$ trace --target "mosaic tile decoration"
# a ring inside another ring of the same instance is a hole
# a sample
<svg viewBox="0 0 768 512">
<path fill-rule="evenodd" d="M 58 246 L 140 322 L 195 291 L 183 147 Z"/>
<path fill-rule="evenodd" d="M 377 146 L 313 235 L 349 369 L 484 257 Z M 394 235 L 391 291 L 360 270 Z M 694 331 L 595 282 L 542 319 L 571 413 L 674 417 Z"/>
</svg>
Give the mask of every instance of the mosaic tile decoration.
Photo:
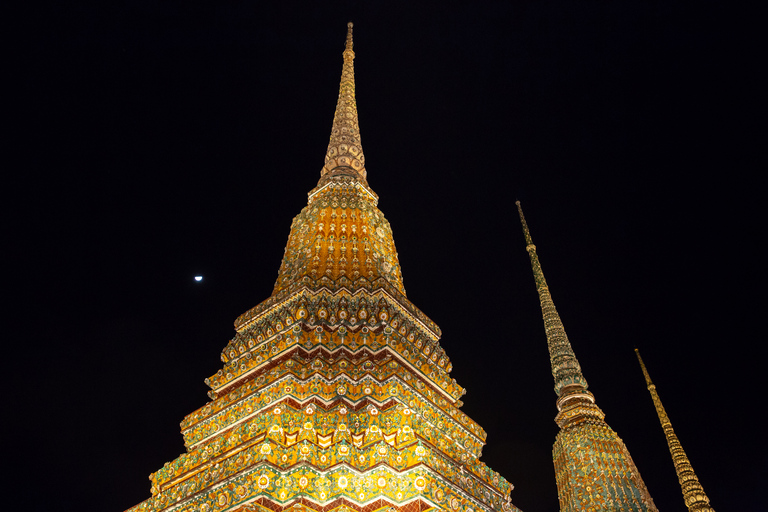
<svg viewBox="0 0 768 512">
<path fill-rule="evenodd" d="M 151 475 L 151 497 L 128 512 L 290 511 L 295 512 L 424 512 L 437 509 L 456 512 L 517 511 L 510 501 L 511 484 L 479 460 L 486 436 L 482 428 L 460 411 L 464 389 L 448 376 L 453 366 L 440 345 L 440 329 L 407 299 L 390 225 L 377 207 L 378 196 L 369 188 L 358 127 L 353 68 L 352 27 L 349 23 L 339 97 L 327 154 L 318 186 L 310 192 L 308 204 L 294 220 L 272 296 L 235 320 L 236 334 L 221 353 L 223 368 L 206 380 L 211 401 L 182 420 L 181 429 L 187 451 Z"/>
</svg>

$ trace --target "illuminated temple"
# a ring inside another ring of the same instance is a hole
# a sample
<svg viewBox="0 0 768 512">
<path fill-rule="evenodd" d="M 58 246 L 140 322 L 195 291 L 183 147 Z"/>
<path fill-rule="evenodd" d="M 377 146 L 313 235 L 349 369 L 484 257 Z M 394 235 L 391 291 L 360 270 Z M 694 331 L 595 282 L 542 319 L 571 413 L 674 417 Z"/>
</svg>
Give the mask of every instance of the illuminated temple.
<svg viewBox="0 0 768 512">
<path fill-rule="evenodd" d="M 236 335 L 222 351 L 223 368 L 207 379 L 211 402 L 182 419 L 181 429 L 187 451 L 151 475 L 151 497 L 126 512 L 284 512 L 421 512 L 439 510 L 450 512 L 516 512 L 509 496 L 513 486 L 479 460 L 486 437 L 484 430 L 460 410 L 464 389 L 448 376 L 453 366 L 438 342 L 442 331 L 407 298 L 390 225 L 377 207 L 378 197 L 369 187 L 358 125 L 353 62 L 352 23 L 348 27 L 339 94 L 328 149 L 317 186 L 309 192 L 308 205 L 294 218 L 272 296 L 235 319 Z M 555 384 L 558 432 L 552 452 L 562 512 L 598 511 L 655 512 L 656 508 L 625 444 L 609 426 L 590 391 L 553 302 L 519 201 L 517 205 L 539 297 Z M 706 497 L 672 429 L 645 368 L 640 361 L 670 447 L 689 511 L 711 511 Z"/>
<path fill-rule="evenodd" d="M 420 512 L 433 509 L 469 512 L 519 510 L 510 503 L 511 484 L 479 460 L 486 435 L 482 428 L 460 410 L 464 390 L 449 375 L 452 365 L 438 342 L 441 330 L 407 299 L 390 226 L 377 206 L 377 195 L 369 188 L 358 126 L 353 65 L 352 28 L 349 24 L 339 94 L 329 145 L 318 184 L 309 194 L 308 204 L 294 219 L 274 290 L 270 297 L 235 320 L 236 335 L 222 351 L 223 368 L 206 380 L 212 402 L 186 416 L 180 425 L 187 451 L 151 475 L 151 497 L 128 510 L 132 512 L 293 511 L 387 511 Z"/>
</svg>

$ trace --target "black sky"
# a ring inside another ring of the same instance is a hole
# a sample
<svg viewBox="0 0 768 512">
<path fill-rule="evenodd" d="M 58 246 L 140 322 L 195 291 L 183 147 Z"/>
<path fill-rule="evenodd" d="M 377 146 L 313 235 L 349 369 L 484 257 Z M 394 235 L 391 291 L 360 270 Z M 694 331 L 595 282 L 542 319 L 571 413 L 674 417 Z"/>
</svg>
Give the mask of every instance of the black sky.
<svg viewBox="0 0 768 512">
<path fill-rule="evenodd" d="M 558 510 L 551 456 L 556 412 L 543 325 L 514 202 L 521 199 L 554 299 L 587 379 L 610 425 L 624 439 L 660 511 L 685 511 L 667 447 L 632 349 L 639 347 L 693 467 L 717 510 L 762 511 L 757 492 L 768 475 L 768 460 L 760 437 L 762 402 L 757 398 L 765 377 L 763 186 L 757 178 L 767 133 L 757 94 L 756 34 L 749 16 L 715 2 L 583 1 L 287 3 L 265 8 L 258 2 L 148 2 L 73 3 L 35 11 L 15 33 L 22 65 L 13 73 L 15 125 L 6 220 L 11 275 L 9 412 L 13 420 L 12 453 L 24 483 L 14 488 L 28 510 L 120 511 L 150 496 L 148 475 L 183 452 L 180 419 L 208 401 L 203 380 L 220 369 L 219 353 L 232 336 L 235 317 L 270 296 L 290 226 L 319 177 L 337 98 L 346 21 L 354 20 L 358 111 L 370 185 L 380 196 L 379 206 L 392 225 L 408 297 L 440 326 L 456 380 L 468 389 L 464 410 L 489 432 L 483 460 L 516 485 L 511 501 L 526 512 Z"/>
</svg>

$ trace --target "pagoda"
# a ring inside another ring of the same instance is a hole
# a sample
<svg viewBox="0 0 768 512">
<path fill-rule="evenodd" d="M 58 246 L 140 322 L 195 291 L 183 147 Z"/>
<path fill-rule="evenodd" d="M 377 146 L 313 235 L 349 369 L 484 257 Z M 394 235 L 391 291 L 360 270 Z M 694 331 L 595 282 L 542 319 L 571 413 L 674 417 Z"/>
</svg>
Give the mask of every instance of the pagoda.
<svg viewBox="0 0 768 512">
<path fill-rule="evenodd" d="M 658 511 L 624 443 L 605 421 L 603 411 L 597 406 L 594 396 L 590 391 L 553 301 L 546 281 L 519 200 L 517 205 L 542 311 L 557 399 L 556 403 L 558 411 L 555 420 L 560 429 L 553 447 L 553 457 L 561 512 L 594 511 Z"/>
<path fill-rule="evenodd" d="M 644 363 L 638 349 L 635 349 L 636 354 L 664 433 L 671 453 L 674 465 L 682 491 L 685 504 L 690 512 L 714 512 L 709 503 L 709 499 L 705 493 L 693 469 L 691 464 L 676 435 L 658 394 Z"/>
<path fill-rule="evenodd" d="M 510 500 L 511 484 L 479 460 L 486 437 L 484 430 L 460 410 L 464 390 L 449 375 L 452 365 L 439 343 L 441 330 L 407 299 L 390 225 L 377 206 L 378 198 L 368 185 L 357 115 L 353 61 L 352 24 L 348 25 L 339 95 L 328 148 L 318 185 L 309 192 L 308 205 L 294 218 L 273 295 L 235 320 L 235 336 L 222 351 L 223 368 L 206 380 L 211 401 L 182 419 L 181 430 L 187 451 L 151 475 L 151 497 L 128 510 L 132 512 L 294 511 L 421 512 L 434 509 L 458 512 L 516 511 Z"/>
</svg>

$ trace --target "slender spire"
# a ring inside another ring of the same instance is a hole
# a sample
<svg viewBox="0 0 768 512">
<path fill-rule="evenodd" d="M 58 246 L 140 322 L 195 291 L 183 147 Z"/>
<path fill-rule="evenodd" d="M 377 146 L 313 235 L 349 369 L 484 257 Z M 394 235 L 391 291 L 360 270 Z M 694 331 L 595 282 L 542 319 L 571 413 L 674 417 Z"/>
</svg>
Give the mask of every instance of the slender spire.
<svg viewBox="0 0 768 512">
<path fill-rule="evenodd" d="M 558 412 L 554 420 L 560 428 L 553 446 L 553 457 L 561 512 L 580 512 L 588 509 L 597 512 L 631 511 L 636 512 L 658 512 L 625 444 L 604 420 L 605 415 L 595 402 L 594 396 L 587 389 L 587 384 L 553 302 L 519 201 L 516 202 L 526 241 L 526 249 L 530 258 L 541 306 L 554 380 Z"/>
<path fill-rule="evenodd" d="M 638 349 L 634 349 L 646 381 L 647 387 L 650 393 L 668 444 L 686 505 L 690 512 L 714 512 L 709 503 L 709 499 L 706 495 L 674 431 L 654 385 L 651 379 Z"/>
<path fill-rule="evenodd" d="M 349 21 L 345 49 L 343 53 L 343 66 L 338 99 L 331 134 L 324 165 L 321 174 L 321 179 L 337 175 L 348 175 L 358 178 L 365 184 L 367 175 L 360 136 L 355 95 L 354 58 L 352 32 L 353 24 Z"/>
<path fill-rule="evenodd" d="M 582 373 L 581 368 L 569 341 L 562 322 L 554 304 L 536 252 L 536 247 L 533 243 L 519 200 L 516 203 L 521 221 L 526 242 L 526 249 L 530 258 L 541 305 L 551 362 L 552 372 L 555 382 L 555 391 L 559 397 L 563 396 L 565 388 L 573 386 L 579 387 L 586 391 L 588 384 Z"/>
</svg>

